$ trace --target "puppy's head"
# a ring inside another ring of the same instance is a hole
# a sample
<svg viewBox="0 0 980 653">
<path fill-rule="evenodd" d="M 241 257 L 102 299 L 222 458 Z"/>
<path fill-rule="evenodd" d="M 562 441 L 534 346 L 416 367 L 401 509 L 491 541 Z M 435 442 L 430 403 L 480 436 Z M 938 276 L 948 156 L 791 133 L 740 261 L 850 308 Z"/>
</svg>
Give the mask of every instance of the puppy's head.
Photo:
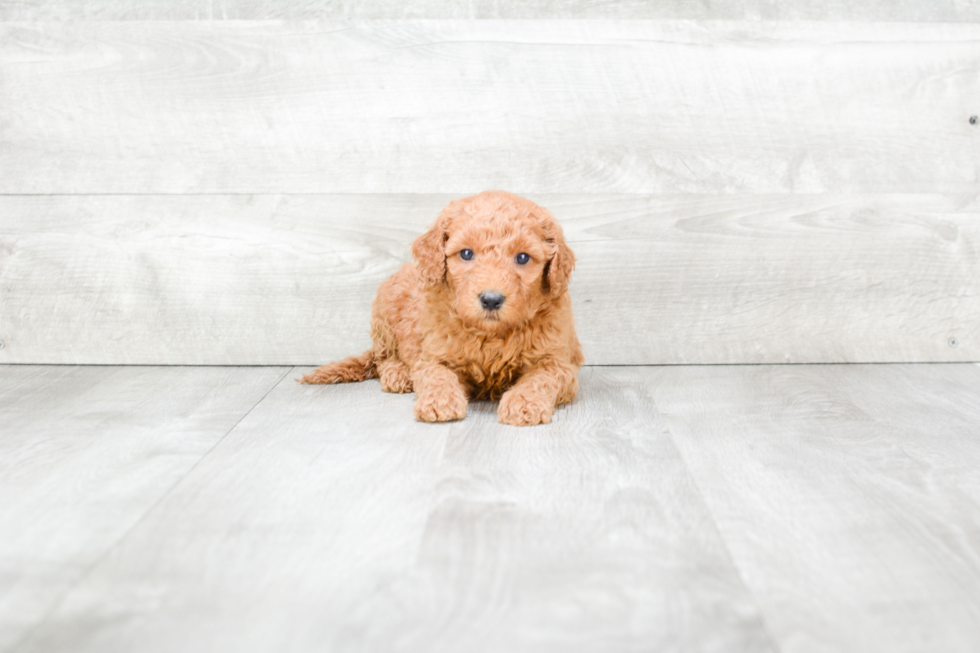
<svg viewBox="0 0 980 653">
<path fill-rule="evenodd" d="M 565 241 L 561 228 L 547 210 L 528 200 L 502 191 L 488 191 L 452 202 L 444 209 L 430 229 L 412 244 L 419 274 L 426 284 L 435 285 L 444 284 L 449 291 L 450 308 L 467 326 L 493 333 L 503 332 L 526 323 L 543 307 L 566 291 L 575 260 Z"/>
</svg>

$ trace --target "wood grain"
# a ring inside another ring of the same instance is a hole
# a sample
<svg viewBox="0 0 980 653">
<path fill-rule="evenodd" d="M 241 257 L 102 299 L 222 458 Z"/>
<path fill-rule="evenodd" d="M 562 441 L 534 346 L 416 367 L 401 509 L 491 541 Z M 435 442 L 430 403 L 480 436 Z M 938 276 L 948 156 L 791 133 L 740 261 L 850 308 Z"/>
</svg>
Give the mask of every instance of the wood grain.
<svg viewBox="0 0 980 653">
<path fill-rule="evenodd" d="M 974 22 L 980 20 L 980 5 L 972 0 L 934 0 L 928 4 L 915 0 L 879 0 L 854 3 L 837 0 L 816 3 L 806 0 L 737 0 L 719 3 L 676 0 L 656 2 L 641 0 L 552 0 L 532 2 L 517 0 L 461 0 L 449 3 L 438 0 L 416 0 L 400 3 L 375 0 L 312 2 L 293 0 L 260 1 L 256 0 L 88 0 L 82 2 L 67 0 L 0 0 L 0 20 L 129 20 L 328 19 L 545 19 L 631 19 L 738 20 L 746 19 L 779 20 Z"/>
<path fill-rule="evenodd" d="M 381 394 L 377 382 L 329 387 L 300 386 L 288 378 L 263 400 L 103 562 L 86 577 L 17 651 L 128 651 L 219 650 L 631 651 L 652 650 L 747 651 L 775 650 L 647 393 L 628 370 L 586 370 L 581 397 L 573 406 L 559 409 L 552 424 L 523 430 L 498 424 L 491 404 L 474 404 L 465 422 L 432 426 L 412 421 L 412 397 Z"/>
<path fill-rule="evenodd" d="M 0 649 L 7 651 L 29 635 L 72 587 L 81 580 L 224 435 L 283 377 L 284 369 L 59 367 L 1 366 L 0 371 L 0 573 Z"/>
<path fill-rule="evenodd" d="M 980 490 L 974 473 L 980 458 L 977 442 L 979 366 L 880 366 L 680 367 L 646 371 L 654 385 L 652 396 L 711 511 L 736 563 L 760 604 L 771 632 L 782 651 L 974 651 L 980 642 L 980 535 L 977 525 Z M 953 400 L 940 399 L 954 388 Z"/>
<path fill-rule="evenodd" d="M 496 424 L 495 405 L 477 401 L 464 422 L 436 425 L 414 423 L 411 396 L 382 394 L 376 381 L 344 386 L 301 386 L 291 380 L 309 370 L 225 369 L 0 366 L 0 533 L 0 635 L 11 652 L 227 650 L 626 651 L 975 651 L 980 643 L 980 485 L 977 481 L 980 364 L 957 365 L 730 366 L 586 368 L 578 400 L 558 410 L 551 425 L 520 430 Z M 218 442 L 213 435 L 250 404 L 255 407 Z M 166 477 L 168 487 L 148 506 L 143 502 Z"/>
<path fill-rule="evenodd" d="M 926 195 L 862 196 L 739 196 L 533 195 L 560 219 L 579 261 L 571 286 L 578 329 L 589 364 L 964 361 L 980 359 L 980 217 L 976 197 Z M 370 305 L 378 284 L 410 257 L 408 246 L 450 199 L 452 195 L 0 197 L 0 341 L 0 362 L 135 364 L 318 364 L 367 349 Z"/>
<path fill-rule="evenodd" d="M 364 21 L 147 21 L 0 23 L 0 137 L 0 193 L 468 193 L 501 186 L 519 193 L 977 193 L 980 176 L 980 130 L 968 122 L 980 104 L 980 24 L 607 20 L 483 21 L 443 20 Z"/>
</svg>

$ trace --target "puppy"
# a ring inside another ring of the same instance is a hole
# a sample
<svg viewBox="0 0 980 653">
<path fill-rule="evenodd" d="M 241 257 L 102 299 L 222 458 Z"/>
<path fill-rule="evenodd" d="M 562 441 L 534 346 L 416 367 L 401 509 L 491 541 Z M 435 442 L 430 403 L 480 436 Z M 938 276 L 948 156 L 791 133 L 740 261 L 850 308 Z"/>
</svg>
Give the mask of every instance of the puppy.
<svg viewBox="0 0 980 653">
<path fill-rule="evenodd" d="M 381 285 L 372 308 L 371 333 L 374 347 L 363 354 L 322 366 L 299 381 L 310 384 L 352 382 L 378 377 L 385 392 L 416 392 L 415 417 L 424 422 L 440 422 L 463 419 L 469 399 L 499 400 L 498 421 L 516 426 L 549 423 L 555 406 L 572 401 L 578 389 L 577 373 L 584 359 L 574 326 L 571 302 L 567 289 L 575 258 L 551 213 L 527 199 L 501 191 L 488 191 L 449 203 L 429 229 L 412 243 L 414 262 L 406 265 Z"/>
</svg>

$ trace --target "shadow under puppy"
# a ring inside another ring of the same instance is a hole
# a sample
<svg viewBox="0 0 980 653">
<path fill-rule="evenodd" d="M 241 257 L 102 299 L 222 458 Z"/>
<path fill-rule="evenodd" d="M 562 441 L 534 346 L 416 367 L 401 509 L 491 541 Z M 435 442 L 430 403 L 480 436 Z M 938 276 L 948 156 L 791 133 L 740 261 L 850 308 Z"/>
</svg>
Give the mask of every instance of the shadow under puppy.
<svg viewBox="0 0 980 653">
<path fill-rule="evenodd" d="M 378 377 L 385 392 L 416 392 L 415 417 L 428 423 L 463 419 L 469 399 L 499 400 L 498 421 L 514 425 L 548 424 L 555 406 L 572 401 L 578 388 L 577 373 L 584 359 L 575 329 L 567 286 L 576 260 L 551 212 L 526 199 L 501 191 L 489 191 L 449 203 L 429 229 L 412 243 L 414 262 L 406 265 L 381 285 L 373 305 L 371 329 L 373 347 L 365 353 L 322 366 L 300 380 L 304 383 L 335 383 L 360 381 Z"/>
</svg>

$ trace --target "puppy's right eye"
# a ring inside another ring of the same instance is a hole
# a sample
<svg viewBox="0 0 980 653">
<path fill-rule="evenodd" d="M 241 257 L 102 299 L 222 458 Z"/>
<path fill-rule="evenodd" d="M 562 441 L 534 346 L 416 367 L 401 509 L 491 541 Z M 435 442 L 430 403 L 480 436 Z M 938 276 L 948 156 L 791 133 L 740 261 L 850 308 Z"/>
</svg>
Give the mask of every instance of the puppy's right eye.
<svg viewBox="0 0 980 653">
<path fill-rule="evenodd" d="M 472 259 L 474 255 L 473 251 L 468 249 L 463 249 L 459 254 L 462 259 L 467 261 Z"/>
</svg>

